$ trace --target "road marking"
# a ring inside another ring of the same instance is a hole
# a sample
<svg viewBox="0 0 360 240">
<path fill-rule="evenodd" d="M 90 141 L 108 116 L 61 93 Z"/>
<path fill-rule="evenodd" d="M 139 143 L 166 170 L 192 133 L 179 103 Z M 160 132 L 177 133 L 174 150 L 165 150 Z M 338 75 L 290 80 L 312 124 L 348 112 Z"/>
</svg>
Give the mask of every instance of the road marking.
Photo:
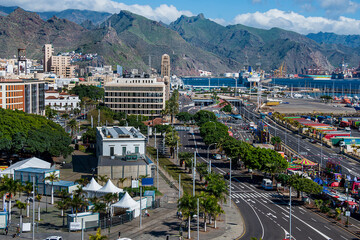
<svg viewBox="0 0 360 240">
<path fill-rule="evenodd" d="M 310 237 L 307 238 L 310 240 L 312 240 L 312 238 Z"/>
<path fill-rule="evenodd" d="M 340 237 L 346 240 L 348 239 L 343 236 L 341 234 Z"/>
<path fill-rule="evenodd" d="M 262 237 L 260 238 L 264 239 L 264 228 L 260 218 L 254 209 L 248 202 L 244 201 L 244 202 L 250 206 L 254 212 L 258 219 L 260 223 L 262 230 Z"/>
<path fill-rule="evenodd" d="M 332 230 L 330 228 L 325 225 L 323 226 L 329 230 Z"/>
<path fill-rule="evenodd" d="M 316 222 L 318 221 L 313 218 L 310 218 L 314 221 Z"/>
<path fill-rule="evenodd" d="M 295 228 L 299 231 L 301 231 L 301 229 L 297 227 Z"/>
<path fill-rule="evenodd" d="M 286 221 L 287 222 L 289 221 L 285 218 L 283 216 L 282 219 Z"/>
</svg>

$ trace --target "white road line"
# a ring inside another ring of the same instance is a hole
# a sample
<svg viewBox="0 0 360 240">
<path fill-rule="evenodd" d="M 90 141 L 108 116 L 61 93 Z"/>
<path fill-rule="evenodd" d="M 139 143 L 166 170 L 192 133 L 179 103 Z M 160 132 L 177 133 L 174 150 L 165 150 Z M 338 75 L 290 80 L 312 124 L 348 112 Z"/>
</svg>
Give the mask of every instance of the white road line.
<svg viewBox="0 0 360 240">
<path fill-rule="evenodd" d="M 318 221 L 313 218 L 310 218 L 314 221 L 316 222 Z"/>
<path fill-rule="evenodd" d="M 297 230 L 300 231 L 301 231 L 300 228 L 296 227 Z"/>
<path fill-rule="evenodd" d="M 249 205 L 252 209 L 257 217 L 260 223 L 262 230 L 262 237 L 260 238 L 264 239 L 264 228 L 262 223 L 261 220 L 256 212 L 252 206 L 246 201 L 244 202 Z"/>
<path fill-rule="evenodd" d="M 286 221 L 287 222 L 289 221 L 285 218 L 283 216 L 282 219 Z"/>
<path fill-rule="evenodd" d="M 325 225 L 323 226 L 329 230 L 332 230 L 330 228 Z"/>
<path fill-rule="evenodd" d="M 343 236 L 341 234 L 340 237 L 346 240 L 348 239 Z"/>
<path fill-rule="evenodd" d="M 312 240 L 312 238 L 310 237 L 307 238 L 310 240 Z"/>
</svg>

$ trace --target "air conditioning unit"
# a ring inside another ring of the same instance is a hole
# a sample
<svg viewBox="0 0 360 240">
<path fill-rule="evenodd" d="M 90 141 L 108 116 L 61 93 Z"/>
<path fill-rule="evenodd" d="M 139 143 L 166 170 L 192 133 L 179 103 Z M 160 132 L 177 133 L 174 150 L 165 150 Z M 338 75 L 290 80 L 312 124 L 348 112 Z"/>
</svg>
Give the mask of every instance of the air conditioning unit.
<svg viewBox="0 0 360 240">
<path fill-rule="evenodd" d="M 115 158 L 115 156 L 111 156 L 111 159 L 114 160 Z"/>
</svg>

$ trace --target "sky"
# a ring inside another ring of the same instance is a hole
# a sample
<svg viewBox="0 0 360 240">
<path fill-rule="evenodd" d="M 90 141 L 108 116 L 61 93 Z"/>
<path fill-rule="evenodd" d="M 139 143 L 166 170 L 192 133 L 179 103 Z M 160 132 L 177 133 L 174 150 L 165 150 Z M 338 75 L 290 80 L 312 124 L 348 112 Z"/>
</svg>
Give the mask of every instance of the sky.
<svg viewBox="0 0 360 240">
<path fill-rule="evenodd" d="M 267 29 L 274 27 L 278 27 L 304 34 L 321 32 L 331 32 L 339 34 L 360 34 L 360 0 L 59 0 L 0 0 L 0 5 L 7 6 L 18 6 L 30 11 L 59 11 L 67 9 L 83 9 L 108 12 L 113 13 L 117 13 L 121 10 L 127 10 L 157 21 L 161 21 L 167 24 L 175 20 L 182 15 L 193 16 L 202 13 L 208 18 L 224 26 L 231 24 L 243 24 L 249 26 Z"/>
</svg>

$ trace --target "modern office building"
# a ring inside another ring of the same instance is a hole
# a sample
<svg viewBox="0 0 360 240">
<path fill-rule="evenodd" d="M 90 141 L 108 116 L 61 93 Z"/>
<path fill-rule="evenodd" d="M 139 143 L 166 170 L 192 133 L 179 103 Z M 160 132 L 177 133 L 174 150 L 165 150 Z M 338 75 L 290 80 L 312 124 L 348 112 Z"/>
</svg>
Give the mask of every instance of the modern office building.
<svg viewBox="0 0 360 240">
<path fill-rule="evenodd" d="M 54 49 L 53 48 L 51 44 L 45 44 L 43 48 L 44 58 L 44 72 L 52 72 L 59 76 L 67 78 L 71 78 L 75 77 L 75 70 L 76 66 L 72 65 L 70 65 L 70 60 L 71 60 L 70 56 L 63 56 L 61 55 L 57 56 L 53 56 Z"/>
<path fill-rule="evenodd" d="M 27 113 L 39 114 L 43 115 L 45 108 L 45 94 L 44 96 L 45 88 L 45 83 L 40 81 L 30 80 L 16 80 L 4 79 L 0 81 L 0 107 L 7 109 L 17 109 L 23 111 Z"/>
<path fill-rule="evenodd" d="M 127 114 L 134 114 L 151 116 L 152 115 L 161 115 L 161 110 L 165 108 L 165 86 L 164 82 L 157 81 L 157 78 L 119 78 L 111 82 L 105 83 L 104 87 L 105 91 L 105 104 L 110 108 L 115 111 L 119 111 L 124 112 Z"/>
<path fill-rule="evenodd" d="M 98 175 L 108 175 L 111 179 L 128 178 L 138 178 L 142 175 L 152 176 L 151 165 L 153 165 L 152 161 L 146 157 L 145 150 L 146 152 L 146 137 L 133 127 L 97 127 L 96 144 L 96 152 L 98 159 Z"/>
</svg>

